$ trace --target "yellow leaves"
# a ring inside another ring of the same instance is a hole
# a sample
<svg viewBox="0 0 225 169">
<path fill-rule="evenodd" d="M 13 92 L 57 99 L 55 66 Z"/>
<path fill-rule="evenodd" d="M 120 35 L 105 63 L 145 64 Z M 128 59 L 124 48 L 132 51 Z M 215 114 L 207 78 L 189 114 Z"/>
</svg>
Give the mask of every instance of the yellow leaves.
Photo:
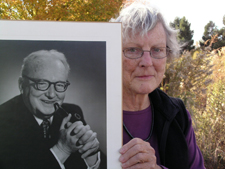
<svg viewBox="0 0 225 169">
<path fill-rule="evenodd" d="M 198 51 L 197 49 L 195 52 L 194 50 L 193 57 L 192 55 L 193 59 L 194 59 L 198 58 L 197 57 L 200 53 L 199 49 Z"/>
<path fill-rule="evenodd" d="M 114 0 L 116 1 L 108 0 L 53 0 L 22 0 L 13 0 L 15 1 L 2 0 L 0 5 L 0 9 L 4 12 L 0 15 L 2 19 L 20 19 L 43 20 L 55 20 L 57 21 L 62 20 L 85 21 L 107 21 L 116 15 L 119 11 L 119 9 L 122 4 L 122 0 Z"/>
</svg>

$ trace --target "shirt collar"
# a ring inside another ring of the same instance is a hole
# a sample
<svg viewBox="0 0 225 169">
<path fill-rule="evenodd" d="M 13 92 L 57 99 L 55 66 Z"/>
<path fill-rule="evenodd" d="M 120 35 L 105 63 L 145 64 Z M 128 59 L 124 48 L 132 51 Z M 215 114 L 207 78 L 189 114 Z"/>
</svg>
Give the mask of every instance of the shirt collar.
<svg viewBox="0 0 225 169">
<path fill-rule="evenodd" d="M 34 117 L 39 125 L 41 125 L 41 124 L 43 121 L 44 120 L 39 118 L 35 116 Z M 51 125 L 52 123 L 53 117 L 52 115 L 49 119 L 50 123 Z"/>
</svg>

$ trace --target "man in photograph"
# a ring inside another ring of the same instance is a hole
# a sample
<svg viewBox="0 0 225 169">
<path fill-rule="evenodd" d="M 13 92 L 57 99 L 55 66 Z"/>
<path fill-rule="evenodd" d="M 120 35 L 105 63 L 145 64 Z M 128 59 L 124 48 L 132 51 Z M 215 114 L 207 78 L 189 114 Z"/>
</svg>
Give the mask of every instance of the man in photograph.
<svg viewBox="0 0 225 169">
<path fill-rule="evenodd" d="M 90 126 L 84 120 L 82 111 L 78 105 L 63 103 L 65 96 L 65 92 L 70 84 L 68 80 L 68 76 L 70 68 L 63 53 L 53 50 L 41 50 L 30 54 L 24 60 L 21 71 L 21 76 L 18 81 L 21 94 L 0 105 L 0 169 L 8 169 L 12 168 L 21 169 L 73 169 L 77 168 L 82 169 L 96 169 L 100 167 L 100 161 L 99 142 L 97 138 L 97 134 L 91 130 Z"/>
</svg>

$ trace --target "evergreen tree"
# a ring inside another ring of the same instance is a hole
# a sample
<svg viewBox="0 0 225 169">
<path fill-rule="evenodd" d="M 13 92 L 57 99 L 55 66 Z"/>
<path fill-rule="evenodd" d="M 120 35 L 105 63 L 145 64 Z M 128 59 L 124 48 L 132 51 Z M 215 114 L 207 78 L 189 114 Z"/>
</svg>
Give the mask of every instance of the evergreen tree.
<svg viewBox="0 0 225 169">
<path fill-rule="evenodd" d="M 204 29 L 205 29 L 204 33 L 202 37 L 202 40 L 204 41 L 200 42 L 201 47 L 202 46 L 210 46 L 212 50 L 215 49 L 217 49 L 223 46 L 225 46 L 225 27 L 221 28 L 222 29 L 217 29 L 217 28 L 214 22 L 210 21 L 208 21 L 210 22 L 206 24 Z M 225 17 L 223 17 L 223 22 L 225 18 Z"/>
<path fill-rule="evenodd" d="M 208 41 L 206 40 L 211 39 L 212 36 L 216 35 L 217 29 L 214 22 L 210 21 L 209 20 L 209 24 L 208 22 L 206 26 L 205 24 L 204 31 L 202 39 L 205 41 Z"/>
<path fill-rule="evenodd" d="M 175 22 L 170 23 L 170 26 L 174 28 L 179 30 L 178 37 L 177 37 L 179 41 L 183 44 L 183 51 L 186 50 L 190 51 L 190 50 L 194 49 L 193 42 L 194 44 L 193 38 L 192 40 L 194 32 L 194 31 L 190 29 L 191 24 L 188 21 L 185 17 L 181 18 L 176 17 L 174 21 Z"/>
<path fill-rule="evenodd" d="M 213 49 L 217 49 L 221 47 L 225 46 L 225 27 L 221 28 L 219 31 L 218 29 L 217 36 L 218 34 L 217 38 L 218 36 L 217 40 L 213 45 Z"/>
</svg>

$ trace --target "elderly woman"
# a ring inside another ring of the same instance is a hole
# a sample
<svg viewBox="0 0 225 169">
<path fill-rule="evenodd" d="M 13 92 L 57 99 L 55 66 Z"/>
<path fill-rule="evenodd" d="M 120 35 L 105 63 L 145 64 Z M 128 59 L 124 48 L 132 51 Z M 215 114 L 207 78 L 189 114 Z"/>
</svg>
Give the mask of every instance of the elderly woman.
<svg viewBox="0 0 225 169">
<path fill-rule="evenodd" d="M 165 22 L 163 16 L 155 9 L 143 4 L 138 3 L 134 3 L 123 9 L 117 19 L 113 19 L 110 21 L 122 23 L 123 43 L 123 55 L 122 57 L 123 63 L 123 141 L 124 145 L 120 150 L 121 155 L 119 159 L 123 168 L 136 169 L 156 169 L 160 168 L 181 169 L 204 169 L 204 161 L 200 151 L 196 144 L 194 131 L 192 127 L 190 114 L 185 108 L 183 102 L 179 99 L 170 97 L 163 92 L 158 87 L 163 78 L 167 59 L 176 55 L 179 53 L 179 45 L 176 39 L 176 31 L 172 30 Z"/>
</svg>

